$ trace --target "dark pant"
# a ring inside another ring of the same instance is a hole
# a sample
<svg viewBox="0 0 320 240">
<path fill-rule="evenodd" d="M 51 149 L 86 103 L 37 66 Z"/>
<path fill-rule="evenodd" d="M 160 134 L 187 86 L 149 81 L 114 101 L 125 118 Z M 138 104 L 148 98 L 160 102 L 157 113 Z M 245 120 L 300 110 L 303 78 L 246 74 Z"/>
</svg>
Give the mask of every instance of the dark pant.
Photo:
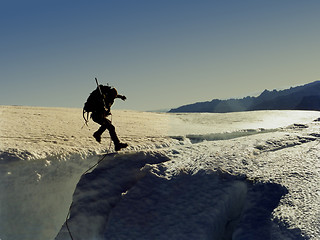
<svg viewBox="0 0 320 240">
<path fill-rule="evenodd" d="M 108 129 L 110 136 L 115 145 L 119 143 L 120 142 L 115 131 L 115 127 L 112 124 L 110 120 L 106 118 L 107 116 L 107 114 L 103 112 L 93 112 L 91 115 L 92 120 L 97 123 L 101 125 L 101 126 L 96 132 L 100 137 L 106 129 Z"/>
</svg>

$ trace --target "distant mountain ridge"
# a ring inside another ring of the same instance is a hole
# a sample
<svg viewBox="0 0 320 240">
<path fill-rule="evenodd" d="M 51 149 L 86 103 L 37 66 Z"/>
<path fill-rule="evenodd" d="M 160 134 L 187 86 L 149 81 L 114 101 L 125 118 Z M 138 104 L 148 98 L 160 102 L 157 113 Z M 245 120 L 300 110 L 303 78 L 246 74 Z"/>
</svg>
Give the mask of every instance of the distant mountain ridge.
<svg viewBox="0 0 320 240">
<path fill-rule="evenodd" d="M 208 112 L 217 113 L 236 112 L 243 111 L 266 110 L 320 110 L 320 81 L 316 81 L 305 85 L 294 87 L 287 89 L 278 91 L 276 90 L 270 91 L 266 90 L 261 93 L 258 97 L 247 97 L 240 99 L 232 99 L 224 100 L 214 99 L 211 101 L 203 102 L 199 102 L 192 104 L 185 105 L 177 108 L 172 109 L 168 112 Z"/>
</svg>

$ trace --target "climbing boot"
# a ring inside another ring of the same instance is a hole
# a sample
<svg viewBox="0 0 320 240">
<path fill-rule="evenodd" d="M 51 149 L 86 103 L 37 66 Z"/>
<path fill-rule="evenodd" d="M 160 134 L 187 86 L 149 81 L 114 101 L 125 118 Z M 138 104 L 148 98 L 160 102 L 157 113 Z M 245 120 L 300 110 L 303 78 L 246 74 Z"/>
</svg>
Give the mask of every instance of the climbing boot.
<svg viewBox="0 0 320 240">
<path fill-rule="evenodd" d="M 96 131 L 93 135 L 94 139 L 95 138 L 97 142 L 101 143 L 101 135 L 97 132 Z"/>
<path fill-rule="evenodd" d="M 129 145 L 126 143 L 119 143 L 115 144 L 115 151 L 119 151 L 123 148 L 125 148 Z"/>
</svg>

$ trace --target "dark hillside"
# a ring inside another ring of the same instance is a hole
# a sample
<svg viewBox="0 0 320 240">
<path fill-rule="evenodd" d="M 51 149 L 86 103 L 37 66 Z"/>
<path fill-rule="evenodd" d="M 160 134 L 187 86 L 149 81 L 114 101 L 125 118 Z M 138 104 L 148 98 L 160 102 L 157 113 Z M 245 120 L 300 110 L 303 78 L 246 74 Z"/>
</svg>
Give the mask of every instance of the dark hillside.
<svg viewBox="0 0 320 240">
<path fill-rule="evenodd" d="M 243 111 L 262 110 L 320 110 L 320 81 L 316 81 L 302 86 L 292 87 L 289 89 L 279 91 L 275 90 L 271 91 L 266 90 L 261 93 L 258 97 L 248 97 L 240 99 L 233 99 L 223 100 L 213 99 L 212 101 L 202 102 L 186 105 L 171 110 L 168 112 L 208 112 L 219 113 Z"/>
</svg>

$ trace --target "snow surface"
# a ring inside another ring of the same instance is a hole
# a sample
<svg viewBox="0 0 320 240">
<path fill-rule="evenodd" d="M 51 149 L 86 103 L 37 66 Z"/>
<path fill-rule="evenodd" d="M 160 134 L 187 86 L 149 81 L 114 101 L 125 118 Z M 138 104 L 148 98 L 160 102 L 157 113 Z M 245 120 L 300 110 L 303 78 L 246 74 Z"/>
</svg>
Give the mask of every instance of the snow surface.
<svg viewBox="0 0 320 240">
<path fill-rule="evenodd" d="M 130 144 L 129 148 L 117 154 L 110 153 L 110 140 L 107 133 L 103 134 L 102 144 L 96 143 L 91 134 L 99 127 L 91 121 L 88 128 L 83 126 L 82 109 L 22 107 L 16 106 L 0 106 L 0 180 L 0 240 L 44 240 L 49 239 L 64 240 L 71 239 L 65 223 L 70 206 L 70 216 L 67 222 L 73 239 L 260 239 L 320 239 L 319 199 L 320 163 L 320 113 L 311 111 L 264 111 L 218 114 L 172 114 L 114 110 L 112 119 L 121 140 Z M 97 167 L 82 175 L 87 170 L 104 157 Z"/>
</svg>

